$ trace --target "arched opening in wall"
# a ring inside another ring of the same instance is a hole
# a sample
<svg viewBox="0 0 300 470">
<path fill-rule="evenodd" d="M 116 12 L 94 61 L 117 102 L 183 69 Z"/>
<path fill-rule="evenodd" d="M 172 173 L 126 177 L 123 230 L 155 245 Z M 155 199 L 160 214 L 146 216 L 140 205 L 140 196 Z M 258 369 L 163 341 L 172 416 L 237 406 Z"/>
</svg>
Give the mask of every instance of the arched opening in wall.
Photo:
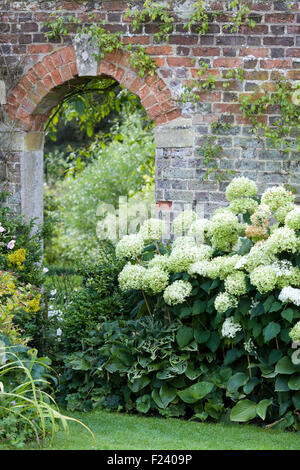
<svg viewBox="0 0 300 470">
<path fill-rule="evenodd" d="M 90 77 L 76 78 L 68 82 L 68 89 L 60 103 L 53 109 L 45 127 L 44 162 L 44 223 L 47 236 L 44 243 L 44 258 L 47 265 L 73 265 L 88 258 L 95 259 L 103 247 L 114 243 L 125 233 L 135 232 L 141 222 L 150 216 L 155 206 L 154 187 L 154 164 L 155 160 L 154 125 L 137 96 L 123 87 L 114 78 L 104 75 L 100 77 Z"/>
</svg>

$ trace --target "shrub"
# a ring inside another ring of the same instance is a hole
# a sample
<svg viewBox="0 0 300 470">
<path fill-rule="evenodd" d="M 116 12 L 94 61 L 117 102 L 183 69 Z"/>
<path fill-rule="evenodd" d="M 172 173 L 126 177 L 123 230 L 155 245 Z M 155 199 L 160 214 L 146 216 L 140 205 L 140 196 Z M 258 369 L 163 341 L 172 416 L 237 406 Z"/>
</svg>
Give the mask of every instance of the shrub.
<svg viewBox="0 0 300 470">
<path fill-rule="evenodd" d="M 236 177 L 227 189 L 231 204 L 244 193 L 245 204 L 241 204 L 242 213 L 236 214 L 237 205 L 217 210 L 210 221 L 196 223 L 196 215 L 185 217 L 181 214 L 178 224 L 182 237 L 177 238 L 170 248 L 156 241 L 152 244 L 145 243 L 143 251 L 130 239 L 124 238 L 117 247 L 117 253 L 128 261 L 118 276 L 127 296 L 132 292 L 139 293 L 141 300 L 129 319 L 106 321 L 95 330 L 94 339 L 100 352 L 97 366 L 91 362 L 87 367 L 90 376 L 104 383 L 99 401 L 102 405 L 134 410 L 144 413 L 159 413 L 163 415 L 243 422 L 255 419 L 273 426 L 300 429 L 298 414 L 300 407 L 300 366 L 295 358 L 292 340 L 298 338 L 300 283 L 300 232 L 298 213 L 293 203 L 294 196 L 283 188 L 272 188 L 264 193 L 260 204 L 254 181 Z M 153 279 L 150 274 L 155 266 L 165 273 L 155 285 L 155 289 L 145 289 Z M 272 225 L 271 221 L 280 208 L 285 210 L 288 227 L 284 221 Z M 85 351 L 81 350 L 81 367 L 74 358 L 73 366 L 81 368 L 84 363 Z M 139 282 L 132 272 L 136 265 L 139 269 Z M 247 200 L 255 199 L 259 204 L 248 204 Z"/>
<path fill-rule="evenodd" d="M 54 386 L 57 382 L 56 378 L 50 375 L 51 370 L 49 366 L 50 362 L 48 358 L 37 358 L 37 351 L 23 346 L 12 346 L 7 338 L 1 336 L 0 359 L 0 439 L 15 447 L 20 448 L 33 441 L 40 447 L 48 436 L 53 437 L 61 425 L 66 432 L 68 432 L 68 421 L 75 421 L 79 423 L 91 432 L 84 424 L 77 420 L 63 415 L 59 411 L 54 400 L 49 393 L 51 389 L 50 379 Z"/>
</svg>

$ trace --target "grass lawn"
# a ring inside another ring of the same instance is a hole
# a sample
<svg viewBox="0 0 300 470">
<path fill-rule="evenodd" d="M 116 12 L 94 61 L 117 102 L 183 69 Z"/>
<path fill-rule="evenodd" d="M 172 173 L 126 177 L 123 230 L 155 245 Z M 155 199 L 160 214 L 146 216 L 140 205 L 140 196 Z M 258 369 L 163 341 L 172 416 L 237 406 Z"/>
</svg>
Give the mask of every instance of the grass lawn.
<svg viewBox="0 0 300 470">
<path fill-rule="evenodd" d="M 169 419 L 145 417 L 100 411 L 94 411 L 89 413 L 67 413 L 71 416 L 81 420 L 95 433 L 96 445 L 93 441 L 89 433 L 76 423 L 70 423 L 70 433 L 67 437 L 62 431 L 57 434 L 52 445 L 44 447 L 47 449 L 72 450 L 157 450 L 300 450 L 300 434 L 288 432 L 265 430 L 249 425 L 234 425 L 226 426 L 219 424 L 210 424 L 182 421 L 178 419 Z M 1 443 L 0 450 L 4 450 L 5 446 Z"/>
</svg>

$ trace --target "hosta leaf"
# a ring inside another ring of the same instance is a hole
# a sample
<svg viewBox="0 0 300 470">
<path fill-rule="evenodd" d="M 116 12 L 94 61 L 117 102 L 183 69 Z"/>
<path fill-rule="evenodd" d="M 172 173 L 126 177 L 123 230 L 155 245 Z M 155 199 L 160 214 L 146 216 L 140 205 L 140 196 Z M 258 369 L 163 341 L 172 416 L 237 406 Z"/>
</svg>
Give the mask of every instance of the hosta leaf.
<svg viewBox="0 0 300 470">
<path fill-rule="evenodd" d="M 257 413 L 256 410 L 256 403 L 247 399 L 239 401 L 231 410 L 230 417 L 231 421 L 241 422 L 245 422 L 250 421 L 250 420 L 255 418 Z"/>
<path fill-rule="evenodd" d="M 285 356 L 279 360 L 276 365 L 275 370 L 277 372 L 280 374 L 292 374 L 297 370 L 294 364 L 293 364 L 288 356 Z"/>
<path fill-rule="evenodd" d="M 300 390 L 300 375 L 298 374 L 297 375 L 293 375 L 290 379 L 289 378 L 288 385 L 291 390 Z"/>
<path fill-rule="evenodd" d="M 214 384 L 210 382 L 206 382 L 202 381 L 204 382 L 199 382 L 191 386 L 184 390 L 178 391 L 177 393 L 180 398 L 186 403 L 192 404 L 203 398 L 207 395 L 213 390 L 214 386 Z"/>
<path fill-rule="evenodd" d="M 272 404 L 272 400 L 268 399 L 263 399 L 258 403 L 256 407 L 256 411 L 259 417 L 263 420 L 265 420 L 268 407 Z"/>
<path fill-rule="evenodd" d="M 186 346 L 192 341 L 194 337 L 194 333 L 192 328 L 186 326 L 182 326 L 178 331 L 176 336 L 176 340 L 178 344 L 179 347 L 182 348 Z"/>
<path fill-rule="evenodd" d="M 247 374 L 240 372 L 239 372 L 235 374 L 229 379 L 227 386 L 227 388 L 230 392 L 234 392 L 238 390 L 239 388 L 247 383 L 249 379 L 249 377 Z"/>
</svg>

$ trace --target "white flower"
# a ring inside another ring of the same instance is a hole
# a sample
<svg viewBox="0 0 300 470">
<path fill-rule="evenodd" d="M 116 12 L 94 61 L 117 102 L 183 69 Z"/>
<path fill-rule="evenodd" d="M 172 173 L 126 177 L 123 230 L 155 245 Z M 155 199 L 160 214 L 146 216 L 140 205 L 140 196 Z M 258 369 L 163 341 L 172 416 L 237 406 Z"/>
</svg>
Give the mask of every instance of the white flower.
<svg viewBox="0 0 300 470">
<path fill-rule="evenodd" d="M 128 235 L 125 235 L 118 243 L 116 247 L 116 254 L 117 258 L 122 259 L 128 258 L 130 259 L 134 259 L 140 255 L 143 251 L 144 247 L 144 241 L 143 237 L 139 234 L 132 234 Z"/>
<path fill-rule="evenodd" d="M 222 292 L 217 295 L 217 296 L 214 303 L 215 309 L 220 313 L 224 313 L 230 308 L 234 308 L 238 306 L 238 302 L 237 301 L 233 296 L 226 292 Z"/>
<path fill-rule="evenodd" d="M 165 301 L 168 305 L 175 305 L 183 303 L 185 300 L 190 294 L 192 290 L 192 286 L 188 281 L 178 280 L 177 280 L 167 287 L 165 291 L 163 296 Z"/>
<path fill-rule="evenodd" d="M 191 225 L 188 232 L 188 235 L 192 237 L 197 237 L 198 241 L 202 243 L 204 240 L 205 233 L 207 230 L 210 223 L 211 222 L 207 219 L 201 218 L 199 219 L 194 221 Z"/>
<path fill-rule="evenodd" d="M 56 332 L 57 336 L 61 336 L 62 335 L 62 331 L 59 327 Z"/>
<path fill-rule="evenodd" d="M 0 233 L 2 233 L 6 230 L 5 229 L 0 222 Z"/>
<path fill-rule="evenodd" d="M 7 245 L 8 250 L 9 249 L 13 249 L 15 245 L 15 240 L 11 240 Z"/>
<path fill-rule="evenodd" d="M 174 219 L 173 224 L 173 230 L 174 234 L 181 235 L 183 235 L 188 232 L 189 229 L 191 225 L 198 217 L 196 213 L 190 210 L 185 210 L 187 211 L 183 211 Z"/>
<path fill-rule="evenodd" d="M 139 265 L 132 265 L 131 263 L 127 263 L 119 274 L 118 279 L 121 291 L 126 291 L 132 289 L 138 290 L 142 289 L 143 276 L 146 270 L 145 268 Z"/>
<path fill-rule="evenodd" d="M 250 354 L 255 352 L 256 348 L 256 347 L 252 339 L 250 338 L 249 340 L 244 342 L 244 348 L 246 352 Z"/>
<path fill-rule="evenodd" d="M 166 227 L 164 222 L 160 219 L 151 218 L 147 220 L 146 220 L 141 227 L 140 231 L 140 235 L 142 236 L 145 241 L 152 240 L 157 241 L 161 240 L 162 236 L 166 231 Z"/>
<path fill-rule="evenodd" d="M 233 338 L 236 336 L 237 332 L 242 330 L 242 328 L 240 324 L 234 322 L 234 317 L 228 317 L 224 322 L 222 326 L 222 336 L 225 337 L 229 338 Z"/>
<path fill-rule="evenodd" d="M 226 197 L 228 201 L 232 201 L 235 199 L 242 197 L 251 197 L 256 196 L 257 192 L 257 187 L 255 182 L 245 177 L 241 177 L 237 178 L 234 178 L 231 182 L 227 187 L 226 192 Z"/>
<path fill-rule="evenodd" d="M 300 306 L 300 289 L 294 288 L 293 288 L 290 286 L 286 287 L 284 287 L 281 291 L 278 298 L 279 298 L 280 301 L 284 303 L 291 302 L 297 306 Z"/>
<path fill-rule="evenodd" d="M 46 273 L 50 270 L 46 267 L 43 268 L 43 273 Z"/>
</svg>

